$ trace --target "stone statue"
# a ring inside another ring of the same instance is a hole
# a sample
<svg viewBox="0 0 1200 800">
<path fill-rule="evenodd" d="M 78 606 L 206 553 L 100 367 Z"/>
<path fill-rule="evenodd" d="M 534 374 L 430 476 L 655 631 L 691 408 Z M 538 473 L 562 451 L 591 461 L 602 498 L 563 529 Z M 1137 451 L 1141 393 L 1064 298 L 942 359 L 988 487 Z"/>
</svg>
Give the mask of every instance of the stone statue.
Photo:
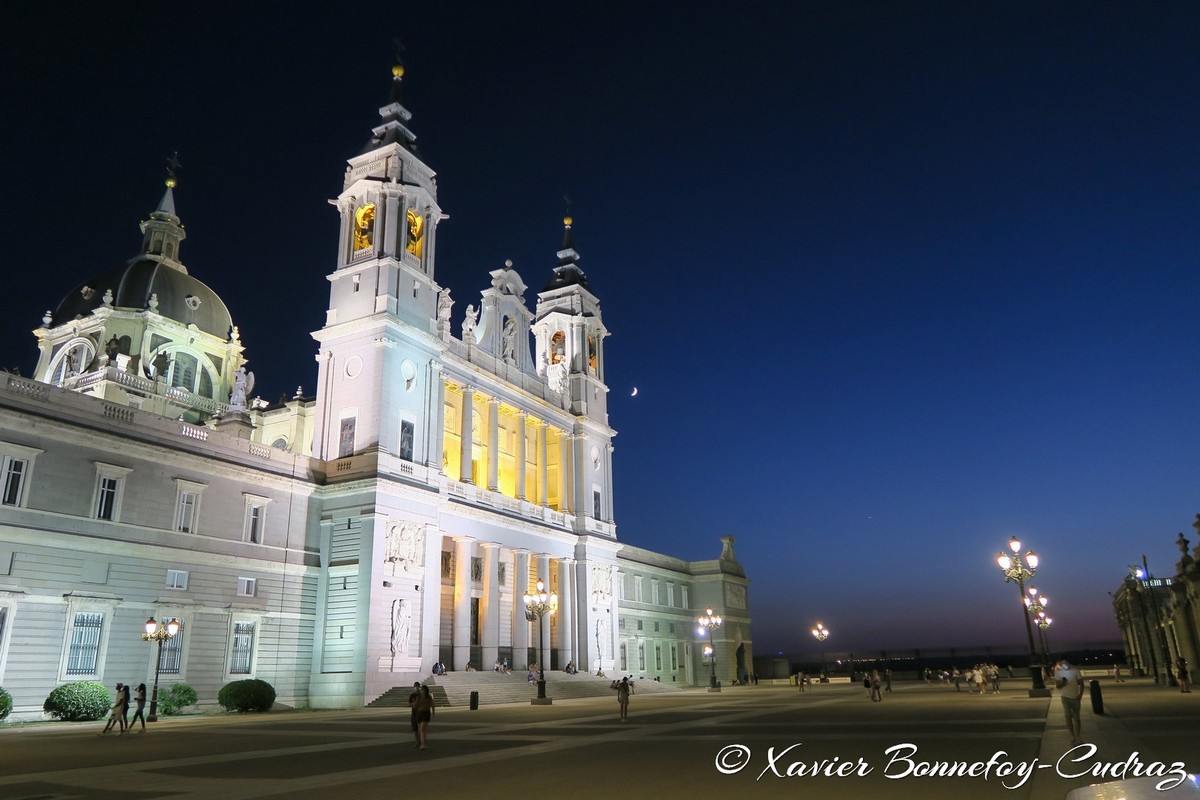
<svg viewBox="0 0 1200 800">
<path fill-rule="evenodd" d="M 453 302 L 451 299 L 449 289 L 444 289 L 438 294 L 437 315 L 437 319 L 439 323 L 449 323 Z"/>
<path fill-rule="evenodd" d="M 462 325 L 462 340 L 467 343 L 476 343 L 475 336 L 475 332 L 478 316 L 478 312 L 472 303 L 466 308 L 465 315 Z"/>
<path fill-rule="evenodd" d="M 515 319 L 510 317 L 504 322 L 502 348 L 502 360 L 507 363 L 514 364 L 516 360 L 515 356 L 517 324 Z"/>
<path fill-rule="evenodd" d="M 245 410 L 246 404 L 247 394 L 253 390 L 254 382 L 254 373 L 246 371 L 244 366 L 241 366 L 235 374 L 234 385 L 232 389 L 229 404 L 231 410 Z"/>
<path fill-rule="evenodd" d="M 391 651 L 393 655 L 407 656 L 409 652 L 412 616 L 409 601 L 405 599 L 397 599 L 393 601 L 392 616 L 392 623 Z"/>
</svg>

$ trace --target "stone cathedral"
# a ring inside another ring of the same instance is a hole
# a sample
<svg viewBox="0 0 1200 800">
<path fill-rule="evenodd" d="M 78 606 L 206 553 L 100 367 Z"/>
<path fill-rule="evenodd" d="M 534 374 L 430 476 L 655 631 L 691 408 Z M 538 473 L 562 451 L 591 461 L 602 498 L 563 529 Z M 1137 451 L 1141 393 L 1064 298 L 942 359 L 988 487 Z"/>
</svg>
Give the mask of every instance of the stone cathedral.
<svg viewBox="0 0 1200 800">
<path fill-rule="evenodd" d="M 14 718 L 37 718 L 52 687 L 73 680 L 148 682 L 158 666 L 164 684 L 188 682 L 209 705 L 224 682 L 252 676 L 272 682 L 282 703 L 299 707 L 356 707 L 430 675 L 437 664 L 455 672 L 506 664 L 519 671 L 541 658 L 544 669 L 636 677 L 681 686 L 708 684 L 710 669 L 726 684 L 750 671 L 753 657 L 746 577 L 728 536 L 713 544 L 713 560 L 689 562 L 619 542 L 613 512 L 613 430 L 608 420 L 604 319 L 575 247 L 571 218 L 533 293 L 510 263 L 492 272 L 453 330 L 451 290 L 436 281 L 437 236 L 442 214 L 434 172 L 416 155 L 409 111 L 399 102 L 403 69 L 395 68 L 391 95 L 365 149 L 348 161 L 329 234 L 338 236 L 333 270 L 308 280 L 330 286 L 324 327 L 316 331 L 318 374 L 315 394 L 269 404 L 255 398 L 240 333 L 223 301 L 185 266 L 174 176 L 142 229 L 140 252 L 124 265 L 85 279 L 43 316 L 35 332 L 40 357 L 33 378 L 0 375 L 0 684 L 14 696 Z M 159 657 L 138 637 L 149 617 L 181 625 Z M 558 598 L 557 612 L 538 618 L 526 613 L 523 597 L 540 582 Z M 719 658 L 711 665 L 695 618 L 710 608 L 725 618 L 710 640 Z"/>
</svg>

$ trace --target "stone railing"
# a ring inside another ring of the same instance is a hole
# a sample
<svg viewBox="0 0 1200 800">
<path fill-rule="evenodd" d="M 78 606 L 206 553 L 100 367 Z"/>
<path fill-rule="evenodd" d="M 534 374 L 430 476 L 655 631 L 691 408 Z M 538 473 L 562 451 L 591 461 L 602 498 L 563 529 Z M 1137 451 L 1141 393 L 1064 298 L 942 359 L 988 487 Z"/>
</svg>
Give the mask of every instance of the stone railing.
<svg viewBox="0 0 1200 800">
<path fill-rule="evenodd" d="M 38 382 L 22 378 L 8 373 L 7 377 L 6 388 L 13 392 L 34 400 L 45 401 L 49 400 L 50 386 Z"/>
</svg>

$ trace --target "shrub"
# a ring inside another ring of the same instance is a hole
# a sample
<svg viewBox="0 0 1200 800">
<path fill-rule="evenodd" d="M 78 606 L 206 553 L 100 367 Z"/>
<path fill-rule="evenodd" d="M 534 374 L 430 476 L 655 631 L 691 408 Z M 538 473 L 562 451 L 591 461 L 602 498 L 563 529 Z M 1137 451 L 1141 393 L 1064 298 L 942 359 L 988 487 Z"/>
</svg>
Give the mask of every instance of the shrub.
<svg viewBox="0 0 1200 800">
<path fill-rule="evenodd" d="M 44 703 L 43 710 L 50 715 L 66 721 L 96 720 L 107 716 L 113 701 L 112 696 L 105 685 L 92 681 L 79 681 L 61 685 L 52 690 Z"/>
<path fill-rule="evenodd" d="M 13 703 L 12 698 L 10 693 L 9 693 L 0 686 L 0 722 L 8 716 L 12 709 Z"/>
<path fill-rule="evenodd" d="M 240 712 L 251 711 L 269 711 L 273 705 L 276 695 L 274 688 L 267 682 L 257 679 L 248 679 L 231 682 L 222 687 L 218 695 L 218 703 L 228 711 L 236 711 Z"/>
<path fill-rule="evenodd" d="M 174 684 L 161 691 L 159 698 L 158 709 L 165 715 L 174 715 L 179 713 L 185 708 L 195 705 L 198 700 L 198 695 L 192 687 L 186 684 Z"/>
</svg>

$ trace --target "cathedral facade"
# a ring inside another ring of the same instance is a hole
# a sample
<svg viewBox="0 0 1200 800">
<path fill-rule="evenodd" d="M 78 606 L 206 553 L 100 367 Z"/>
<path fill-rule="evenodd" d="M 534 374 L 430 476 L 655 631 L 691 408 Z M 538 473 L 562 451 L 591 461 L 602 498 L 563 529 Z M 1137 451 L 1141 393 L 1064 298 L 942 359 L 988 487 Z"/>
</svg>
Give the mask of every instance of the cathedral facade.
<svg viewBox="0 0 1200 800">
<path fill-rule="evenodd" d="M 186 232 L 176 212 L 174 179 L 142 229 L 141 253 L 128 264 L 75 286 L 35 331 L 40 357 L 32 379 L 5 374 L 0 381 L 0 684 L 14 696 L 16 718 L 40 716 L 42 702 L 55 685 L 74 680 L 149 682 L 158 666 L 165 684 L 186 682 L 210 705 L 224 682 L 254 676 L 274 684 L 280 703 L 301 707 L 355 707 L 428 675 L 438 663 L 453 671 L 507 664 L 633 676 L 684 686 L 709 682 L 708 632 L 697 631 L 696 618 L 710 608 L 725 619 L 712 635 L 718 679 L 728 684 L 753 664 L 746 576 L 727 536 L 712 561 L 689 562 L 618 542 L 613 510 L 613 428 L 608 424 L 603 315 L 574 249 L 571 219 L 544 288 L 533 294 L 509 263 L 497 270 L 454 332 L 450 291 L 435 280 L 437 228 L 443 218 L 433 172 L 416 154 L 395 70 L 392 96 L 365 150 L 350 160 L 336 201 L 338 245 L 324 327 L 316 332 L 318 371 L 316 394 L 269 405 L 255 399 L 238 329 L 221 299 L 188 271 L 179 254 Z M 147 619 L 178 621 L 181 631 L 158 651 L 139 638 Z M 540 584 L 558 597 L 555 614 L 528 615 L 523 598 Z"/>
</svg>

